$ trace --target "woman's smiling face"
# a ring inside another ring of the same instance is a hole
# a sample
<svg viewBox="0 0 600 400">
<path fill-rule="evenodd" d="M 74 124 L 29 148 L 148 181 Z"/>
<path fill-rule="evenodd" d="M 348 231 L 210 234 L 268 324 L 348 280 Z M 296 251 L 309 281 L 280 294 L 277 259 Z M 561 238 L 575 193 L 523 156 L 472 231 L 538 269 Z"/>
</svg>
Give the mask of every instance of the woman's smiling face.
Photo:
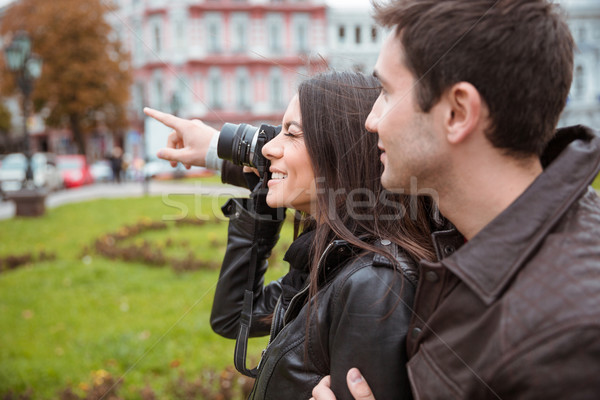
<svg viewBox="0 0 600 400">
<path fill-rule="evenodd" d="M 313 214 L 316 200 L 316 190 L 315 177 L 304 139 L 298 94 L 290 102 L 283 118 L 281 132 L 263 147 L 262 153 L 271 163 L 270 169 L 272 176 L 268 183 L 267 204 L 271 207 L 286 207 Z"/>
</svg>

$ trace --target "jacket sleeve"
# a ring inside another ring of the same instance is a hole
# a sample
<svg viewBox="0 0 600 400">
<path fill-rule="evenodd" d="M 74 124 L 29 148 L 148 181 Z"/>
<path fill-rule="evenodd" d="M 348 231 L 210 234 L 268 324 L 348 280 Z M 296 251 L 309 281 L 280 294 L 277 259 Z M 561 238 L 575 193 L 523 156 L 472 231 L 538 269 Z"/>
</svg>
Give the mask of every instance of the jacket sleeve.
<svg viewBox="0 0 600 400">
<path fill-rule="evenodd" d="M 247 285 L 252 243 L 255 239 L 254 235 L 255 219 L 247 208 L 248 199 L 231 199 L 223 207 L 224 215 L 230 218 L 228 230 L 228 242 L 217 285 L 210 319 L 212 328 L 219 335 L 229 338 L 235 338 L 238 334 L 240 313 L 242 309 L 244 293 Z M 264 277 L 268 264 L 267 260 L 274 246 L 279 238 L 279 232 L 283 222 L 283 219 L 261 219 L 257 237 L 258 243 L 258 263 L 254 280 L 254 298 L 252 319 L 250 335 L 255 337 L 269 334 L 270 324 L 263 319 L 272 314 L 281 292 L 281 284 L 276 281 L 264 286 Z"/>
<path fill-rule="evenodd" d="M 353 399 L 347 387 L 346 378 L 348 370 L 353 367 L 359 368 L 372 390 L 376 399 L 412 399 L 406 367 L 407 358 L 406 345 L 406 338 L 415 291 L 413 283 L 406 278 L 402 272 L 388 267 L 375 267 L 371 265 L 360 269 L 351 274 L 334 296 L 331 326 L 329 334 L 330 372 L 333 391 L 338 399 Z"/>
<path fill-rule="evenodd" d="M 244 177 L 243 167 L 235 164 L 227 160 L 223 160 L 221 172 L 221 179 L 222 183 L 234 185 L 239 187 L 248 188 L 248 185 Z"/>
</svg>

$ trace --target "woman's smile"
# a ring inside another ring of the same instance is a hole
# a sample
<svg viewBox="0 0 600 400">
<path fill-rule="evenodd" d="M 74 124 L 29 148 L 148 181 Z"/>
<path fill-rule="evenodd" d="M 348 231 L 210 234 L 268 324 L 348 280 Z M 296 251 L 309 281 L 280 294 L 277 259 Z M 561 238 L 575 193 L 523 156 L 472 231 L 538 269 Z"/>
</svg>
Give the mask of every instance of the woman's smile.
<svg viewBox="0 0 600 400">
<path fill-rule="evenodd" d="M 308 154 L 304 140 L 304 135 L 302 129 L 300 107 L 297 94 L 291 101 L 283 118 L 281 132 L 263 147 L 263 154 L 271 163 L 270 171 L 271 177 L 268 182 L 267 204 L 271 207 L 286 207 L 305 212 L 310 214 L 316 198 L 315 178 L 310 158 Z"/>
</svg>

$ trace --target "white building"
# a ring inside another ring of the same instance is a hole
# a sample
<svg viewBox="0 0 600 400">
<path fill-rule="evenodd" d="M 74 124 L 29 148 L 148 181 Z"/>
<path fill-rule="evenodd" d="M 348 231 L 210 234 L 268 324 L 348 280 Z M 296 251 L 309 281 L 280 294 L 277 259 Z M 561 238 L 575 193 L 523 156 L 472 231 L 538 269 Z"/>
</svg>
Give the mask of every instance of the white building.
<svg viewBox="0 0 600 400">
<path fill-rule="evenodd" d="M 569 25 L 578 48 L 575 54 L 573 80 L 567 105 L 561 117 L 559 126 L 565 126 L 579 124 L 586 125 L 600 130 L 600 0 L 561 0 L 560 3 L 567 13 Z"/>
<path fill-rule="evenodd" d="M 323 58 L 327 51 L 326 28 L 326 8 L 324 0 L 283 1 L 274 0 L 112 0 L 120 9 L 112 15 L 111 22 L 119 36 L 131 52 L 134 81 L 132 92 L 132 108 L 139 117 L 143 106 L 148 105 L 155 108 L 176 113 L 186 118 L 198 118 L 219 128 L 225 122 L 279 121 L 301 78 L 325 68 Z"/>
<path fill-rule="evenodd" d="M 384 29 L 377 25 L 371 16 L 372 9 L 369 2 L 365 2 L 359 6 L 346 6 L 332 5 L 328 10 L 328 45 L 329 67 L 338 70 L 353 70 L 371 73 L 376 61 L 384 39 L 387 33 Z"/>
</svg>

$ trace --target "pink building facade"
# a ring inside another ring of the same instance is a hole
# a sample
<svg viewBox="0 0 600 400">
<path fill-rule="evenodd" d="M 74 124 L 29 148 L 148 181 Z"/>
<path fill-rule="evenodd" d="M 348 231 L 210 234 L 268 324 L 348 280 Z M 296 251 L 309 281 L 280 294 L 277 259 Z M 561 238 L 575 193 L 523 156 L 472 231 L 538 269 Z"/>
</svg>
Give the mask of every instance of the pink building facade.
<svg viewBox="0 0 600 400">
<path fill-rule="evenodd" d="M 131 108 L 132 117 L 140 123 L 143 119 L 142 108 L 147 105 L 154 108 L 175 113 L 185 118 L 198 118 L 218 128 L 225 122 L 265 122 L 279 123 L 289 100 L 295 92 L 298 83 L 304 77 L 325 69 L 327 57 L 327 18 L 324 0 L 269 1 L 265 0 L 121 0 L 116 2 L 119 10 L 110 17 L 117 34 L 130 50 L 134 75 Z"/>
</svg>

